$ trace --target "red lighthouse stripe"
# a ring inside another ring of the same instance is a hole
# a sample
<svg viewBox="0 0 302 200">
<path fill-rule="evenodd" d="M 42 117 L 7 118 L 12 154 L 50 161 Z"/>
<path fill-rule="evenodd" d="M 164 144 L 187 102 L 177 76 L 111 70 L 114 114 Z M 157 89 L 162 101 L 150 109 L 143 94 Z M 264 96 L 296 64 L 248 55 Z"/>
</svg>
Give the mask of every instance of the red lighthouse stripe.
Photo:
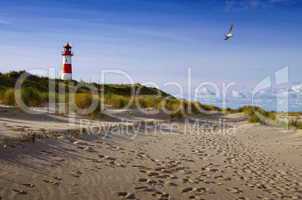
<svg viewBox="0 0 302 200">
<path fill-rule="evenodd" d="M 64 56 L 69 56 L 67 55 L 73 56 L 73 53 L 70 51 L 63 51 L 62 54 Z"/>
<path fill-rule="evenodd" d="M 66 73 L 72 73 L 72 65 L 70 64 L 64 64 L 64 67 L 63 72 Z"/>
</svg>

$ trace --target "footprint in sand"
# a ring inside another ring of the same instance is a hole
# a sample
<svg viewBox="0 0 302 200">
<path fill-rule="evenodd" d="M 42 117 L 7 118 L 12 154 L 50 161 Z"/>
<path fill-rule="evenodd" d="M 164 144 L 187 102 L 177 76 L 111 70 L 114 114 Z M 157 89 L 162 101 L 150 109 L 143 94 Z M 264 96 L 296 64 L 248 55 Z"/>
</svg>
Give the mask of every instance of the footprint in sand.
<svg viewBox="0 0 302 200">
<path fill-rule="evenodd" d="M 126 199 L 136 199 L 136 197 L 134 193 L 120 192 L 118 192 L 118 196 L 121 197 L 125 198 Z"/>
<path fill-rule="evenodd" d="M 24 186 L 30 188 L 34 188 L 36 186 L 34 184 L 24 183 L 26 184 L 21 184 Z"/>
<path fill-rule="evenodd" d="M 169 186 L 176 187 L 178 186 L 178 184 L 170 181 L 166 182 L 165 184 Z"/>
<path fill-rule="evenodd" d="M 26 195 L 28 193 L 26 191 L 18 189 L 14 189 L 12 190 L 18 194 L 22 195 Z"/>
<path fill-rule="evenodd" d="M 147 182 L 148 179 L 144 178 L 140 178 L 139 177 L 138 182 Z"/>
<path fill-rule="evenodd" d="M 53 178 L 59 181 L 63 180 L 62 179 L 61 177 L 55 176 Z"/>
<path fill-rule="evenodd" d="M 47 179 L 43 180 L 43 182 L 54 185 L 59 185 L 60 183 L 55 181 L 49 180 L 45 180 Z"/>
<path fill-rule="evenodd" d="M 187 193 L 192 191 L 194 189 L 191 187 L 186 187 L 188 188 L 184 188 L 182 191 L 182 193 Z"/>
</svg>

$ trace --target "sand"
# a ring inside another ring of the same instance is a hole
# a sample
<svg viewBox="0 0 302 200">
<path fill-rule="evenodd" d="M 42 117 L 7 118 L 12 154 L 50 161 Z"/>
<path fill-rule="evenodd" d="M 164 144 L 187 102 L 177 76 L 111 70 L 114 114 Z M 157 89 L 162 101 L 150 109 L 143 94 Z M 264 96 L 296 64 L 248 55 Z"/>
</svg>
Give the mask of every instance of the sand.
<svg viewBox="0 0 302 200">
<path fill-rule="evenodd" d="M 23 142 L 13 146 L 0 149 L 0 199 L 70 199 L 113 200 L 134 199 L 149 200 L 220 199 L 302 199 L 302 134 L 293 130 L 286 130 L 254 124 L 248 124 L 242 116 L 228 116 L 221 125 L 221 117 L 209 117 L 197 118 L 200 122 L 197 130 L 195 119 L 190 119 L 187 124 L 182 121 L 170 122 L 160 118 L 160 127 L 149 125 L 147 131 L 143 128 L 124 134 L 125 130 L 115 131 L 108 135 L 103 133 L 97 137 L 72 137 L 72 135 L 54 138 L 40 138 L 33 144 L 29 142 Z M 65 129 L 68 123 L 61 121 L 35 120 L 25 114 L 15 114 L 20 117 L 10 117 L 11 111 L 5 114 L 0 114 L 0 123 L 7 125 L 1 125 L 1 133 L 11 131 L 16 135 L 23 135 L 24 131 L 9 129 L 16 120 L 26 120 L 18 126 L 24 126 L 40 128 L 41 124 L 48 129 L 55 127 Z"/>
</svg>

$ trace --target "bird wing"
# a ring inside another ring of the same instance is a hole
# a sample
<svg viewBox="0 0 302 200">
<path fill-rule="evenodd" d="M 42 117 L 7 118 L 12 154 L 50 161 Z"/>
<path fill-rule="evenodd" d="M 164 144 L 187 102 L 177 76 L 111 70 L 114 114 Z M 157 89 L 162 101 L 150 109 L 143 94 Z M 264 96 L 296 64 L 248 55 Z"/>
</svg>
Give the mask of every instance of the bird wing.
<svg viewBox="0 0 302 200">
<path fill-rule="evenodd" d="M 231 25 L 228 33 L 232 33 L 233 31 L 234 25 L 232 23 Z"/>
</svg>

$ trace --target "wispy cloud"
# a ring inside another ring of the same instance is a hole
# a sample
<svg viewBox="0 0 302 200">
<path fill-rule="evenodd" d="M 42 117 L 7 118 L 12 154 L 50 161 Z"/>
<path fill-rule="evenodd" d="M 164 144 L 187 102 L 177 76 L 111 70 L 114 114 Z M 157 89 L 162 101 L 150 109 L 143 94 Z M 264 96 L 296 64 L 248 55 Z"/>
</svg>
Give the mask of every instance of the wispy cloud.
<svg viewBox="0 0 302 200">
<path fill-rule="evenodd" d="M 7 20 L 3 19 L 0 19 L 0 24 L 4 25 L 8 25 L 12 23 L 11 22 Z"/>
<path fill-rule="evenodd" d="M 225 7 L 227 11 L 238 10 L 250 9 L 261 8 L 265 8 L 275 6 L 282 6 L 291 5 L 296 3 L 296 0 L 225 0 Z"/>
</svg>

